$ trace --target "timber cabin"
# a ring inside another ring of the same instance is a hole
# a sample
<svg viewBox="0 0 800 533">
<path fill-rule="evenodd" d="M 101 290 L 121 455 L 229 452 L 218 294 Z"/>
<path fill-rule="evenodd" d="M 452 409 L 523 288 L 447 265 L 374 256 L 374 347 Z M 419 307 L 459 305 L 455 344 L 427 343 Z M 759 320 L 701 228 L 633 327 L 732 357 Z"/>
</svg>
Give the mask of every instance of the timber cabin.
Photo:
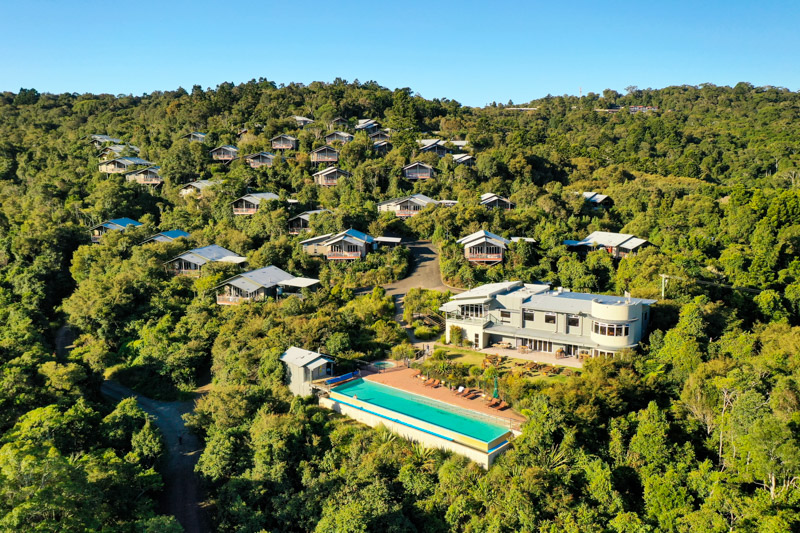
<svg viewBox="0 0 800 533">
<path fill-rule="evenodd" d="M 281 134 L 270 139 L 271 145 L 274 150 L 296 150 L 298 145 L 298 139 L 292 136 L 284 134 Z"/>
<path fill-rule="evenodd" d="M 313 123 L 314 122 L 313 120 L 306 117 L 294 115 L 294 116 L 290 117 L 295 120 L 297 125 L 300 129 L 302 129 L 306 126 Z"/>
<path fill-rule="evenodd" d="M 435 153 L 439 158 L 443 157 L 452 151 L 444 145 L 444 142 L 438 139 L 424 139 L 417 141 L 420 146 L 419 152 L 424 153 Z"/>
<path fill-rule="evenodd" d="M 204 143 L 206 139 L 206 134 L 199 132 L 192 132 L 181 137 L 182 138 L 187 138 L 189 142 L 197 142 Z"/>
<path fill-rule="evenodd" d="M 610 209 L 613 205 L 613 200 L 609 196 L 595 192 L 584 192 L 581 193 L 585 200 L 588 205 L 593 209 Z"/>
<path fill-rule="evenodd" d="M 337 185 L 340 178 L 350 176 L 350 173 L 335 167 L 329 167 L 312 175 L 316 185 L 328 187 Z"/>
<path fill-rule="evenodd" d="M 385 131 L 381 131 L 379 130 L 369 135 L 369 139 L 374 142 L 389 141 L 391 136 Z"/>
<path fill-rule="evenodd" d="M 463 245 L 465 258 L 470 262 L 477 264 L 489 265 L 500 264 L 503 260 L 505 251 L 512 241 L 487 231 L 480 230 L 458 240 L 457 243 Z"/>
<path fill-rule="evenodd" d="M 130 226 L 137 227 L 143 224 L 133 219 L 123 217 L 109 220 L 91 228 L 91 241 L 94 245 L 100 243 L 103 236 L 110 231 L 122 231 L 126 229 Z"/>
<path fill-rule="evenodd" d="M 385 201 L 378 204 L 378 212 L 393 212 L 397 217 L 406 218 L 419 214 L 423 209 L 429 205 L 437 205 L 439 202 L 428 197 L 422 194 L 412 194 L 412 195 L 400 198 Z"/>
<path fill-rule="evenodd" d="M 232 202 L 233 210 L 233 215 L 252 215 L 256 213 L 261 205 L 270 201 L 279 201 L 279 196 L 270 192 L 265 192 L 263 193 L 252 193 L 241 197 Z"/>
<path fill-rule="evenodd" d="M 352 228 L 337 234 L 328 234 L 301 241 L 304 252 L 310 255 L 324 255 L 328 260 L 339 261 L 347 261 L 361 259 L 368 253 L 377 249 L 377 244 L 374 238 Z"/>
<path fill-rule="evenodd" d="M 310 153 L 311 163 L 334 163 L 338 162 L 339 152 L 333 148 L 329 146 L 323 146 L 314 150 Z"/>
<path fill-rule="evenodd" d="M 238 157 L 238 148 L 234 146 L 228 145 L 224 145 L 210 150 L 209 152 L 213 160 L 217 161 L 228 162 L 232 161 Z"/>
<path fill-rule="evenodd" d="M 268 152 L 258 152 L 258 153 L 247 155 L 243 157 L 243 158 L 251 168 L 255 169 L 259 168 L 263 166 L 268 168 L 272 167 L 275 157 L 276 156 Z"/>
<path fill-rule="evenodd" d="M 134 145 L 130 145 L 114 144 L 115 145 L 108 146 L 101 150 L 99 156 L 105 159 L 122 157 L 122 154 L 127 151 L 136 154 L 140 154 L 140 149 Z"/>
<path fill-rule="evenodd" d="M 350 124 L 347 120 L 341 117 L 335 117 L 329 124 L 329 128 L 332 129 L 338 128 L 340 129 L 345 128 L 349 128 Z"/>
<path fill-rule="evenodd" d="M 483 193 L 480 198 L 480 205 L 484 206 L 488 208 L 499 208 L 509 210 L 514 208 L 515 204 L 508 199 L 493 193 Z"/>
<path fill-rule="evenodd" d="M 198 277 L 201 275 L 203 266 L 209 263 L 217 262 L 239 264 L 246 262 L 246 258 L 240 256 L 229 250 L 217 245 L 212 245 L 190 250 L 166 262 L 165 264 L 167 271 L 177 276 L 187 276 Z"/>
<path fill-rule="evenodd" d="M 336 142 L 343 144 L 353 141 L 354 137 L 352 134 L 346 132 L 338 131 L 335 131 L 323 137 L 327 145 Z"/>
<path fill-rule="evenodd" d="M 472 155 L 466 154 L 454 154 L 452 156 L 454 163 L 459 164 L 472 167 L 474 164 L 474 159 Z"/>
<path fill-rule="evenodd" d="M 571 250 L 580 253 L 586 253 L 593 250 L 603 249 L 614 258 L 623 258 L 636 253 L 640 249 L 650 244 L 647 240 L 639 238 L 629 234 L 624 234 L 600 231 L 595 231 L 580 241 L 568 240 L 562 242 Z"/>
<path fill-rule="evenodd" d="M 330 211 L 323 209 L 306 211 L 288 219 L 289 234 L 296 235 L 302 232 L 308 231 L 310 226 L 310 218 L 314 215 Z"/>
<path fill-rule="evenodd" d="M 160 166 L 152 166 L 143 169 L 131 171 L 124 174 L 125 179 L 130 182 L 135 182 L 141 185 L 155 186 L 159 186 L 163 184 L 164 180 L 159 174 Z"/>
<path fill-rule="evenodd" d="M 392 144 L 388 141 L 378 141 L 373 143 L 373 149 L 377 154 L 385 156 L 392 148 Z"/>
<path fill-rule="evenodd" d="M 151 242 L 170 242 L 175 240 L 179 238 L 187 238 L 191 235 L 187 232 L 182 230 L 168 230 L 156 234 L 143 241 L 142 245 L 143 244 Z"/>
<path fill-rule="evenodd" d="M 89 143 L 93 145 L 96 149 L 100 149 L 103 145 L 108 143 L 121 144 L 122 140 L 115 138 L 109 136 L 104 134 L 94 134 L 89 136 L 90 138 Z"/>
<path fill-rule="evenodd" d="M 98 171 L 108 174 L 112 174 L 128 172 L 135 167 L 142 166 L 152 166 L 155 164 L 138 157 L 122 157 L 101 162 L 98 167 Z"/>
<path fill-rule="evenodd" d="M 365 131 L 368 135 L 377 132 L 380 126 L 376 120 L 372 119 L 359 119 L 355 127 L 355 131 Z"/>
<path fill-rule="evenodd" d="M 414 162 L 402 168 L 404 178 L 409 181 L 426 180 L 434 177 L 434 168 L 422 162 Z"/>
<path fill-rule="evenodd" d="M 310 289 L 319 284 L 319 279 L 296 277 L 274 266 L 266 267 L 236 275 L 226 280 L 216 287 L 219 291 L 217 295 L 217 305 L 236 305 L 246 302 L 259 301 L 291 294 L 298 294 L 303 289 Z"/>
<path fill-rule="evenodd" d="M 196 194 L 198 199 L 200 198 L 204 189 L 211 186 L 216 184 L 216 182 L 209 180 L 196 180 L 196 181 L 188 183 L 182 186 L 179 192 L 180 196 L 184 197 L 189 195 Z"/>
</svg>

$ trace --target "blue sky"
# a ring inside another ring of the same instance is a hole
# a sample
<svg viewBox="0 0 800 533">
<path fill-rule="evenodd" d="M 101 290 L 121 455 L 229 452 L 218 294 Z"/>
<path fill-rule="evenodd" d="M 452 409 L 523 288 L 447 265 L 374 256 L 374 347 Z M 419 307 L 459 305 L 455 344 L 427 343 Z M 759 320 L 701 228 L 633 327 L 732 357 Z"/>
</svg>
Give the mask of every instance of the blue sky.
<svg viewBox="0 0 800 533">
<path fill-rule="evenodd" d="M 388 88 L 409 87 L 426 98 L 447 97 L 467 105 L 482 106 L 494 101 L 522 103 L 549 94 L 575 94 L 612 88 L 622 92 L 628 85 L 657 88 L 672 85 L 710 83 L 730 86 L 740 81 L 800 89 L 800 1 L 709 0 L 648 2 L 636 1 L 585 2 L 495 1 L 315 1 L 293 0 L 248 2 L 162 1 L 123 2 L 0 0 L 0 91 L 34 87 L 42 92 L 144 93 L 193 86 L 213 87 L 223 81 L 242 82 L 261 76 L 279 83 L 329 81 L 335 78 L 373 80 Z"/>
</svg>

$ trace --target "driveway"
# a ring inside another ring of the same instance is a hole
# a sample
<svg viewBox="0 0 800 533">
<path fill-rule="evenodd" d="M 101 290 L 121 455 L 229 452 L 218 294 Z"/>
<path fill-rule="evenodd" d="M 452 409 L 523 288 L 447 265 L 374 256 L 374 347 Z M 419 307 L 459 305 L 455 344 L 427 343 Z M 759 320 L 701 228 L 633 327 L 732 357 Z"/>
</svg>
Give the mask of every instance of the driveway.
<svg viewBox="0 0 800 533">
<path fill-rule="evenodd" d="M 162 472 L 165 484 L 161 504 L 161 512 L 174 515 L 187 533 L 204 532 L 210 531 L 204 511 L 201 507 L 202 495 L 194 468 L 202 451 L 202 446 L 196 437 L 186 430 L 182 415 L 193 410 L 195 403 L 191 401 L 179 402 L 161 402 L 141 395 L 114 381 L 106 380 L 101 387 L 101 392 L 107 397 L 116 402 L 129 397 L 135 397 L 140 408 L 153 417 L 155 423 L 163 434 L 168 451 L 165 466 Z"/>
<path fill-rule="evenodd" d="M 438 248 L 429 241 L 415 241 L 404 244 L 412 254 L 413 262 L 410 274 L 405 278 L 396 282 L 384 285 L 387 295 L 391 295 L 394 299 L 395 305 L 395 320 L 404 327 L 412 343 L 418 346 L 425 344 L 432 344 L 432 341 L 420 341 L 413 336 L 413 329 L 402 321 L 404 297 L 411 288 L 421 288 L 442 291 L 450 291 L 454 293 L 462 292 L 462 290 L 450 288 L 444 285 L 441 279 Z"/>
</svg>

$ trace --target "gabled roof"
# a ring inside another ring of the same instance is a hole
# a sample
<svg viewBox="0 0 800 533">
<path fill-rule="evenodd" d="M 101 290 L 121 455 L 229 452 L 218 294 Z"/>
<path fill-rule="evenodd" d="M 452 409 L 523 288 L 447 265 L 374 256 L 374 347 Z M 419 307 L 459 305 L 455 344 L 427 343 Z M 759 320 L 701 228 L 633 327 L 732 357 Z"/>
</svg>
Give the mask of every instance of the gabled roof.
<svg viewBox="0 0 800 533">
<path fill-rule="evenodd" d="M 300 242 L 301 245 L 307 245 L 326 242 L 326 241 L 335 234 L 330 233 L 326 234 L 307 239 Z"/>
<path fill-rule="evenodd" d="M 129 145 L 115 144 L 102 149 L 101 153 L 112 152 L 118 154 L 122 153 L 125 149 L 129 149 L 139 154 L 140 149 L 133 145 Z"/>
<path fill-rule="evenodd" d="M 204 138 L 205 138 L 207 134 L 205 133 L 195 131 L 184 135 L 181 138 L 192 136 L 200 136 Z"/>
<path fill-rule="evenodd" d="M 194 188 L 200 190 L 205 188 L 216 184 L 216 182 L 212 180 L 196 180 L 196 181 L 188 183 L 182 186 L 181 189 Z"/>
<path fill-rule="evenodd" d="M 222 282 L 218 287 L 226 285 L 232 285 L 248 292 L 252 292 L 261 288 L 270 288 L 279 284 L 280 282 L 289 280 L 295 277 L 275 266 L 268 266 L 262 268 L 236 275 Z"/>
<path fill-rule="evenodd" d="M 329 174 L 337 172 L 350 177 L 350 173 L 339 168 L 334 166 L 335 167 L 329 167 L 313 174 L 314 177 L 318 176 L 323 177 Z"/>
<path fill-rule="evenodd" d="M 381 148 L 385 146 L 388 147 L 388 146 L 392 146 L 390 141 L 386 140 L 387 141 L 377 141 L 373 143 L 373 147 L 376 148 Z"/>
<path fill-rule="evenodd" d="M 114 162 L 119 162 L 126 166 L 135 165 L 150 166 L 154 165 L 154 163 L 135 156 L 126 156 L 128 157 L 123 157 L 105 161 L 101 161 L 100 165 Z"/>
<path fill-rule="evenodd" d="M 324 151 L 329 150 L 327 151 L 332 151 L 338 154 L 339 152 L 330 146 L 325 145 L 311 151 L 310 153 L 315 153 Z"/>
<path fill-rule="evenodd" d="M 443 143 L 442 142 L 442 141 L 438 139 L 420 139 L 422 140 L 417 140 L 417 142 L 421 147 L 422 150 L 424 150 Z"/>
<path fill-rule="evenodd" d="M 234 146 L 230 145 L 224 145 L 217 147 L 209 151 L 209 153 L 211 153 L 225 149 L 238 153 L 238 148 Z"/>
<path fill-rule="evenodd" d="M 394 205 L 399 204 L 406 201 L 410 201 L 424 206 L 431 204 L 438 204 L 438 201 L 426 196 L 422 194 L 414 194 L 407 196 L 393 199 L 378 203 L 378 206 L 387 205 Z"/>
<path fill-rule="evenodd" d="M 280 360 L 285 363 L 300 367 L 309 367 L 321 360 L 328 362 L 333 362 L 333 359 L 322 354 L 292 346 L 289 348 L 281 355 Z"/>
<path fill-rule="evenodd" d="M 595 192 L 583 192 L 582 195 L 585 199 L 587 201 L 591 203 L 599 204 L 609 198 L 609 196 Z"/>
<path fill-rule="evenodd" d="M 470 160 L 474 159 L 472 155 L 466 154 L 454 154 L 452 157 L 454 162 L 457 163 L 462 164 Z"/>
<path fill-rule="evenodd" d="M 259 204 L 266 201 L 275 200 L 279 200 L 279 195 L 269 192 L 263 192 L 259 193 L 254 193 L 248 194 L 236 199 L 232 204 L 240 200 L 245 200 L 255 204 Z"/>
<path fill-rule="evenodd" d="M 535 243 L 537 242 L 535 239 L 527 237 L 511 237 L 511 241 L 514 242 L 518 242 L 522 241 L 531 243 Z"/>
<path fill-rule="evenodd" d="M 265 152 L 263 151 L 244 156 L 244 159 L 252 159 L 261 156 L 261 157 L 265 157 L 270 159 L 274 159 L 275 155 L 269 152 Z"/>
<path fill-rule="evenodd" d="M 345 132 L 339 131 L 335 131 L 330 133 L 325 136 L 326 140 L 328 137 L 335 136 L 340 136 L 351 139 L 354 137 L 352 134 Z"/>
<path fill-rule="evenodd" d="M 297 138 L 294 137 L 286 134 L 280 134 L 270 139 L 270 142 L 279 139 L 284 138 L 293 141 L 297 141 Z"/>
<path fill-rule="evenodd" d="M 245 262 L 247 259 L 239 255 L 218 245 L 211 245 L 190 250 L 168 261 L 171 262 L 177 259 L 184 259 L 199 265 L 203 265 L 209 262 L 218 262 L 233 263 L 237 264 Z"/>
<path fill-rule="evenodd" d="M 499 201 L 511 204 L 514 204 L 510 200 L 504 197 L 498 195 L 494 193 L 483 193 L 480 198 L 480 205 L 485 205 L 490 203 L 494 201 Z"/>
<path fill-rule="evenodd" d="M 405 170 L 413 167 L 417 167 L 419 166 L 424 167 L 430 170 L 433 170 L 433 167 L 422 162 L 413 162 L 403 167 L 402 170 Z"/>
<path fill-rule="evenodd" d="M 151 171 L 157 174 L 161 167 L 157 165 L 153 165 L 153 166 L 148 167 L 127 172 L 122 175 L 127 176 L 131 176 L 149 171 Z"/>
<path fill-rule="evenodd" d="M 580 241 L 563 241 L 568 246 L 587 246 L 591 247 L 598 246 L 613 248 L 620 247 L 627 249 L 634 249 L 648 242 L 647 240 L 638 238 L 633 235 L 600 231 L 595 231 Z"/>
<path fill-rule="evenodd" d="M 123 217 L 121 218 L 111 219 L 93 227 L 91 229 L 102 227 L 112 230 L 124 230 L 127 226 L 131 226 L 137 227 L 143 224 L 131 218 Z"/>
<path fill-rule="evenodd" d="M 108 142 L 116 143 L 117 144 L 122 143 L 121 139 L 114 138 L 104 134 L 93 134 L 89 136 L 92 140 L 103 143 Z"/>
<path fill-rule="evenodd" d="M 313 215 L 325 212 L 331 212 L 326 209 L 318 209 L 314 210 L 306 211 L 288 219 L 288 222 L 299 218 L 310 222 L 310 217 Z"/>
<path fill-rule="evenodd" d="M 460 239 L 456 241 L 458 244 L 462 244 L 466 247 L 482 242 L 488 242 L 505 249 L 507 245 L 511 243 L 511 241 L 502 237 L 485 230 L 480 230 L 476 232 Z"/>
<path fill-rule="evenodd" d="M 340 239 L 345 238 L 350 238 L 368 244 L 372 243 L 375 239 L 373 237 L 366 234 L 357 230 L 351 228 L 337 234 L 330 238 L 327 242 L 333 242 Z"/>
<path fill-rule="evenodd" d="M 355 127 L 356 130 L 359 130 L 368 128 L 371 126 L 379 126 L 378 122 L 374 119 L 359 119 L 357 124 Z"/>
<path fill-rule="evenodd" d="M 157 242 L 166 242 L 174 240 L 178 238 L 186 238 L 190 236 L 190 234 L 182 230 L 168 230 L 155 234 L 143 242 L 145 243 L 154 241 Z"/>
<path fill-rule="evenodd" d="M 315 122 L 311 119 L 303 116 L 294 115 L 290 118 L 293 118 L 296 122 L 301 123 L 301 122 L 306 123 L 310 123 Z"/>
</svg>

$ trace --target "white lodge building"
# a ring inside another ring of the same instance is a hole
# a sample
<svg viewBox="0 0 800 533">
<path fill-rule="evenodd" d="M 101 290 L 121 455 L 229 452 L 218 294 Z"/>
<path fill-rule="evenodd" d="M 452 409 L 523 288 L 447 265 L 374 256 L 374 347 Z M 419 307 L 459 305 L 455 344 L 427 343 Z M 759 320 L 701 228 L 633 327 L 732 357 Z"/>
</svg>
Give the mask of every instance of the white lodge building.
<svg viewBox="0 0 800 533">
<path fill-rule="evenodd" d="M 591 355 L 612 355 L 625 348 L 635 347 L 644 336 L 650 316 L 650 307 L 656 300 L 573 292 L 562 289 L 552 290 L 547 284 L 524 284 L 519 280 L 484 285 L 454 296 L 439 309 L 446 313 L 447 342 L 450 342 L 450 327 L 455 325 L 463 330 L 465 339 L 473 343 L 477 350 L 498 342 L 510 343 L 512 347 L 525 346 L 535 352 L 554 353 L 562 349 L 566 356 Z"/>
</svg>

